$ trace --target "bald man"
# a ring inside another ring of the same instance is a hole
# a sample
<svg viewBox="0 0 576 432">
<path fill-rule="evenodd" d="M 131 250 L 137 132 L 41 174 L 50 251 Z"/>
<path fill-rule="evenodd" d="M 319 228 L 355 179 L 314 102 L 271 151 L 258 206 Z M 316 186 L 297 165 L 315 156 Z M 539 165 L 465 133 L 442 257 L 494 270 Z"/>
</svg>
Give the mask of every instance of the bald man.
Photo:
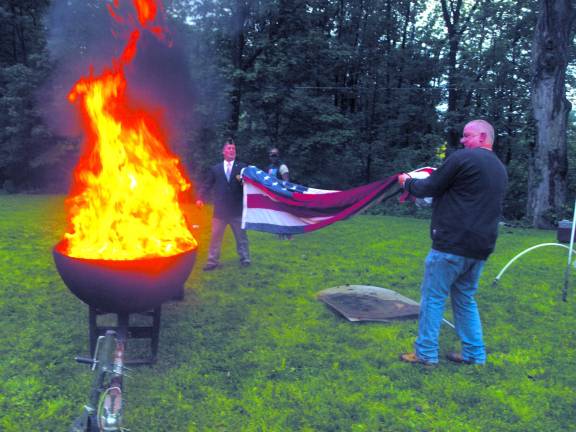
<svg viewBox="0 0 576 432">
<path fill-rule="evenodd" d="M 418 335 L 415 345 L 415 352 L 400 355 L 402 361 L 427 365 L 438 364 L 439 354 L 438 338 L 446 299 L 451 296 L 456 330 L 462 346 L 461 352 L 454 352 L 447 355 L 448 360 L 463 364 L 485 364 L 486 358 L 481 322 L 477 304 L 474 298 L 482 270 L 487 259 L 494 249 L 498 233 L 498 225 L 508 181 L 505 167 L 493 152 L 494 130 L 491 124 L 483 120 L 473 120 L 464 127 L 461 143 L 465 148 L 456 151 L 445 160 L 442 166 L 425 179 L 413 179 L 407 174 L 399 174 L 398 181 L 401 187 L 415 197 L 433 197 L 431 228 L 432 247 L 425 261 L 425 272 L 421 288 L 421 298 Z"/>
</svg>

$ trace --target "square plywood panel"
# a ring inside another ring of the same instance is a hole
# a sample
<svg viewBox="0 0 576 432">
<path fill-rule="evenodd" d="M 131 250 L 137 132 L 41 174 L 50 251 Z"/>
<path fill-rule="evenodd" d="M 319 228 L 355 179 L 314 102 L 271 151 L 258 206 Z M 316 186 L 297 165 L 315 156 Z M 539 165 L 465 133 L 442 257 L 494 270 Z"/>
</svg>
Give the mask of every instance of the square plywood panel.
<svg viewBox="0 0 576 432">
<path fill-rule="evenodd" d="M 326 304 L 350 321 L 379 321 L 386 322 L 397 320 L 417 319 L 419 312 L 419 304 L 413 300 L 388 289 L 373 286 L 355 285 L 345 285 L 324 290 L 318 293 L 317 298 Z"/>
</svg>

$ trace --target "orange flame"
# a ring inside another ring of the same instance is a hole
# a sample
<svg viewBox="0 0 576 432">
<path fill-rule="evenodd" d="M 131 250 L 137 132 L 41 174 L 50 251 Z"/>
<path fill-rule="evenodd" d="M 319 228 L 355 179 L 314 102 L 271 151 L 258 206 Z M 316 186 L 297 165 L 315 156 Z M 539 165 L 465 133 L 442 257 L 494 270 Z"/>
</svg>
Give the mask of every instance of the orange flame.
<svg viewBox="0 0 576 432">
<path fill-rule="evenodd" d="M 169 151 L 160 126 L 153 116 L 129 101 L 126 95 L 127 83 L 122 67 L 136 55 L 140 31 L 134 30 L 117 65 L 111 70 L 105 70 L 99 77 L 89 76 L 79 80 L 68 95 L 69 102 L 76 104 L 81 111 L 86 135 L 84 151 L 75 170 L 71 193 L 67 201 L 70 228 L 65 235 L 66 255 L 79 258 L 118 260 L 129 260 L 150 257 L 175 255 L 196 248 L 197 243 L 189 229 L 182 209 L 186 196 L 190 194 L 191 185 L 177 157 Z M 143 25 L 156 17 L 157 5 L 151 0 L 134 0 L 139 18 Z"/>
<path fill-rule="evenodd" d="M 137 10 L 139 20 L 142 25 L 146 25 L 148 22 L 152 22 L 156 17 L 157 10 L 157 6 L 153 0 L 134 0 L 134 4 Z"/>
</svg>

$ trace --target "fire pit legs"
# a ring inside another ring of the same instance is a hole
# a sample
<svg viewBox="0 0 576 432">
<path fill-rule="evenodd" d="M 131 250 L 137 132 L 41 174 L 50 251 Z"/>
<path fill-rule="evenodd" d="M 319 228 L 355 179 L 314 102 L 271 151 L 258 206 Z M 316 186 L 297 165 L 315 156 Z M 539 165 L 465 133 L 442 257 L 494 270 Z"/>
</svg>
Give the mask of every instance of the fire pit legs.
<svg viewBox="0 0 576 432">
<path fill-rule="evenodd" d="M 117 315 L 118 333 L 118 337 L 119 341 L 123 343 L 126 349 L 127 344 L 127 340 L 129 336 L 129 314 L 125 313 L 118 313 Z"/>
<path fill-rule="evenodd" d="M 142 359 L 134 359 L 125 361 L 125 365 L 150 365 L 156 362 L 159 343 L 159 337 L 161 317 L 161 305 L 152 310 L 147 312 L 128 314 L 130 313 L 117 313 L 102 311 L 93 307 L 89 307 L 89 329 L 90 351 L 92 356 L 94 353 L 98 336 L 105 334 L 107 330 L 114 330 L 117 332 L 119 339 L 123 341 L 126 347 L 129 338 L 150 339 L 151 354 L 148 358 Z M 130 315 L 140 315 L 152 317 L 152 324 L 148 326 L 130 326 Z M 115 314 L 117 324 L 114 326 L 98 326 L 98 316 Z"/>
</svg>

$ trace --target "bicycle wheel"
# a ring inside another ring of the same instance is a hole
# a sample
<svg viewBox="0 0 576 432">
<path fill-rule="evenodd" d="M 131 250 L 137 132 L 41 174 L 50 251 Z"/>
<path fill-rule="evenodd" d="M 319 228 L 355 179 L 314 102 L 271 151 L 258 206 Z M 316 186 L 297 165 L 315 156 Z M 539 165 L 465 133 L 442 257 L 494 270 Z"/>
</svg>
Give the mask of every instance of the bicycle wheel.
<svg viewBox="0 0 576 432">
<path fill-rule="evenodd" d="M 123 400 L 122 397 L 123 373 L 124 343 L 114 333 L 115 348 L 113 352 L 113 358 L 108 371 L 110 379 L 104 387 L 99 399 L 97 414 L 98 425 L 101 431 L 109 432 L 122 431 Z"/>
<path fill-rule="evenodd" d="M 107 388 L 103 394 L 102 394 L 98 408 L 98 413 L 97 415 L 99 430 L 109 432 L 118 431 L 122 431 L 122 416 L 123 412 L 122 389 L 117 386 L 112 386 Z"/>
</svg>

